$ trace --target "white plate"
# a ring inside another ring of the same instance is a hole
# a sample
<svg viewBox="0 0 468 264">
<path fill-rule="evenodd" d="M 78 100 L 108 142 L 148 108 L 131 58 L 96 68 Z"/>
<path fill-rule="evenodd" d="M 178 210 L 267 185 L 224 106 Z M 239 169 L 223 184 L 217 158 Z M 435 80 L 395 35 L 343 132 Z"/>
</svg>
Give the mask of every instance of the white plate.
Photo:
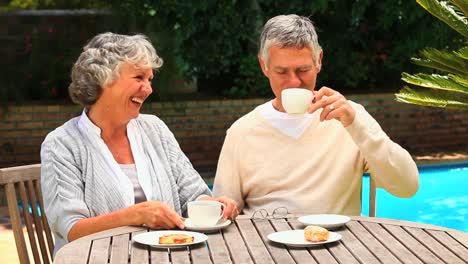
<svg viewBox="0 0 468 264">
<path fill-rule="evenodd" d="M 324 228 L 333 228 L 341 226 L 345 224 L 351 220 L 350 217 L 344 215 L 328 214 L 317 214 L 313 215 L 309 215 L 298 217 L 298 221 L 305 225 L 313 225 L 320 226 Z"/>
<path fill-rule="evenodd" d="M 320 242 L 312 242 L 305 240 L 304 235 L 304 230 L 303 229 L 299 230 L 293 230 L 277 232 L 268 235 L 267 238 L 272 241 L 290 246 L 297 247 L 308 247 L 315 246 L 323 244 L 330 243 L 340 240 L 342 236 L 339 233 L 331 232 L 328 240 Z"/>
<path fill-rule="evenodd" d="M 227 220 L 223 222 L 217 224 L 213 226 L 198 226 L 193 224 L 189 218 L 187 218 L 184 223 L 185 227 L 185 229 L 189 230 L 198 231 L 216 231 L 224 228 L 230 225 L 231 224 L 231 220 Z"/>
<path fill-rule="evenodd" d="M 161 248 L 168 248 L 183 247 L 199 243 L 206 241 L 209 238 L 204 234 L 196 232 L 185 231 L 175 230 L 165 230 L 163 231 L 153 231 L 139 234 L 133 237 L 133 240 L 136 242 L 154 247 Z M 178 244 L 159 244 L 159 237 L 165 235 L 169 234 L 185 234 L 194 237 L 194 242 L 190 243 Z"/>
</svg>

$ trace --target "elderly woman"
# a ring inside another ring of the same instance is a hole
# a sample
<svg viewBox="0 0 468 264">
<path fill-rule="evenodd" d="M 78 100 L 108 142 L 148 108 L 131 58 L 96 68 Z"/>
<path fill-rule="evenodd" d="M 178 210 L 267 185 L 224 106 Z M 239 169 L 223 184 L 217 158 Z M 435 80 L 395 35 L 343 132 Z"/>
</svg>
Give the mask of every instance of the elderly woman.
<svg viewBox="0 0 468 264">
<path fill-rule="evenodd" d="M 42 164 L 41 179 L 46 214 L 56 239 L 55 252 L 65 243 L 95 232 L 126 225 L 145 225 L 151 228 L 160 229 L 184 228 L 184 219 L 181 215 L 187 213 L 187 202 L 199 199 L 215 199 L 225 204 L 223 218 L 235 218 L 238 212 L 234 202 L 226 197 L 211 198 L 210 190 L 182 152 L 174 136 L 163 122 L 157 116 L 140 114 L 140 108 L 152 91 L 153 70 L 162 66 L 162 60 L 146 37 L 142 35 L 127 36 L 110 33 L 105 33 L 96 36 L 87 44 L 73 67 L 69 92 L 73 101 L 85 107 L 81 116 L 72 119 L 50 133 L 43 142 L 41 150 L 41 160 Z"/>
</svg>

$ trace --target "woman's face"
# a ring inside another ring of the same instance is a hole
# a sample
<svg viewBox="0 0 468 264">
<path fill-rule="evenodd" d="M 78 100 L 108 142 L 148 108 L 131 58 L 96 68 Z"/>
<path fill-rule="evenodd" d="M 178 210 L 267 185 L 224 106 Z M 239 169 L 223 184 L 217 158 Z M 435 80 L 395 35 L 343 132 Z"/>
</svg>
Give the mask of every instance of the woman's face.
<svg viewBox="0 0 468 264">
<path fill-rule="evenodd" d="M 150 68 L 138 68 L 132 64 L 124 63 L 120 68 L 120 75 L 115 82 L 103 88 L 102 94 L 98 100 L 99 104 L 104 106 L 109 115 L 109 118 L 115 118 L 119 121 L 127 122 L 131 119 L 136 118 L 139 114 L 141 106 L 146 99 L 152 92 L 151 84 L 153 77 L 153 70 Z"/>
</svg>

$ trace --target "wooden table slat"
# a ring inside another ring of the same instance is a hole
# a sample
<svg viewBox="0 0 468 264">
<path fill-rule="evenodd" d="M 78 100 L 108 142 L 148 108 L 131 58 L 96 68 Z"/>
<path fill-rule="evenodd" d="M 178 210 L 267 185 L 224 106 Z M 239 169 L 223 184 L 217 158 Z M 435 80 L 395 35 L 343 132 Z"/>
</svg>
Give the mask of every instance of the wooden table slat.
<svg viewBox="0 0 468 264">
<path fill-rule="evenodd" d="M 374 236 L 377 239 L 382 243 L 385 243 L 387 248 L 403 263 L 423 263 L 420 259 L 413 255 L 413 253 L 403 246 L 400 242 L 378 223 L 362 222 L 360 223 L 369 230 Z"/>
<path fill-rule="evenodd" d="M 304 225 L 297 221 L 297 216 L 289 215 L 287 219 L 251 220 L 246 216 L 240 216 L 227 228 L 208 234 L 208 241 L 186 247 L 175 249 L 156 248 L 132 242 L 132 238 L 139 233 L 149 232 L 148 228 L 138 227 L 119 227 L 83 237 L 67 244 L 57 253 L 53 262 L 57 264 L 92 263 L 115 263 L 188 264 L 255 263 L 310 263 L 314 264 L 327 263 L 359 263 L 363 264 L 372 263 L 463 263 L 468 264 L 468 233 L 442 227 L 428 225 L 411 222 L 377 218 L 355 217 L 343 227 L 331 231 L 340 233 L 342 237 L 341 241 L 307 248 L 301 248 L 291 247 L 269 241 L 267 236 L 274 232 L 295 229 L 303 229 Z"/>
<path fill-rule="evenodd" d="M 114 228 L 112 229 L 106 230 L 96 233 L 80 238 L 80 240 L 85 239 L 92 240 L 96 240 L 102 238 L 106 238 L 122 234 L 129 234 L 127 233 L 143 230 L 147 230 L 147 228 L 134 226 L 123 226 L 121 227 Z M 152 231 L 154 230 L 149 230 Z"/>
<path fill-rule="evenodd" d="M 270 253 L 273 257 L 276 263 L 286 264 L 289 263 L 296 263 L 292 257 L 287 250 L 287 246 L 275 243 L 269 240 L 267 237 L 270 234 L 276 232 L 273 227 L 268 220 L 257 220 L 253 222 L 255 225 Z M 274 219 L 270 221 L 279 221 Z"/>
<path fill-rule="evenodd" d="M 212 256 L 213 262 L 218 263 L 232 263 L 229 252 L 226 246 L 223 236 L 221 232 L 215 232 L 217 233 L 212 233 L 208 234 L 208 244 L 211 256 Z"/>
<path fill-rule="evenodd" d="M 263 242 L 260 236 L 257 232 L 250 219 L 237 219 L 238 226 L 243 238 L 243 240 L 247 247 L 253 259 L 254 263 L 274 263 L 274 262 L 271 256 Z"/>
<path fill-rule="evenodd" d="M 355 258 L 353 254 L 351 254 L 347 248 L 341 243 L 338 242 L 334 243 L 326 244 L 325 246 L 331 253 L 340 263 L 359 264 L 359 261 Z"/>
<path fill-rule="evenodd" d="M 411 227 L 405 227 L 405 229 L 419 241 L 435 254 L 441 259 L 445 262 L 450 264 L 463 263 L 465 264 L 466 262 L 462 260 L 455 255 L 422 229 Z"/>
<path fill-rule="evenodd" d="M 181 263 L 182 264 L 187 264 L 191 263 L 189 251 L 188 247 L 183 247 L 185 248 L 177 248 L 169 249 L 170 253 L 171 263 L 177 264 Z"/>
<path fill-rule="evenodd" d="M 468 232 L 466 232 L 451 230 L 453 231 L 449 231 L 448 234 L 455 239 L 460 243 L 467 246 L 468 248 Z"/>
<path fill-rule="evenodd" d="M 434 263 L 443 263 L 443 261 L 434 254 L 412 236 L 405 230 L 399 226 L 389 225 L 385 224 L 384 227 L 390 232 L 415 255 L 421 259 L 423 263 L 431 264 Z"/>
<path fill-rule="evenodd" d="M 130 234 L 123 234 L 121 235 L 113 236 L 111 249 L 110 258 L 110 263 L 113 264 L 126 264 L 128 263 L 129 255 L 129 238 Z"/>
<path fill-rule="evenodd" d="M 139 244 L 130 240 L 131 245 L 130 258 L 130 263 L 134 264 L 138 264 L 147 262 L 149 258 L 149 246 Z M 147 230 L 139 230 L 141 231 L 132 232 L 131 235 L 132 238 L 137 235 L 143 233 L 147 232 Z"/>
<path fill-rule="evenodd" d="M 234 263 L 240 263 L 244 264 L 254 263 L 245 244 L 240 233 L 240 232 L 235 223 L 230 225 L 230 226 L 223 230 L 223 235 L 229 250 L 231 253 L 231 257 Z"/>
<path fill-rule="evenodd" d="M 454 239 L 445 232 L 441 231 L 428 230 L 428 232 L 447 248 L 461 259 L 464 260 L 468 262 L 468 249 L 462 245 L 456 240 Z"/>
<path fill-rule="evenodd" d="M 108 254 L 110 245 L 111 237 L 106 237 L 108 238 L 103 238 L 97 239 L 92 241 L 92 247 L 90 252 L 89 261 L 88 263 L 108 263 L 108 258 L 109 258 Z"/>
<path fill-rule="evenodd" d="M 387 224 L 392 225 L 403 226 L 421 228 L 429 230 L 438 230 L 447 231 L 454 230 L 445 227 L 428 224 L 421 223 L 402 220 L 372 217 L 356 216 L 350 216 L 352 220 L 358 221 L 361 222 L 370 222 L 382 224 Z"/>
<path fill-rule="evenodd" d="M 287 247 L 287 248 L 294 260 L 298 263 L 309 263 L 314 264 L 312 263 L 317 263 L 313 258 L 311 254 L 308 251 L 301 248 L 289 247 Z M 292 230 L 292 228 L 288 223 L 286 220 L 278 220 L 276 221 L 272 221 L 272 223 L 277 231 L 285 231 Z"/>
<path fill-rule="evenodd" d="M 379 263 L 379 260 L 369 251 L 367 247 L 362 244 L 349 230 L 346 225 L 346 227 L 344 228 L 339 230 L 339 232 L 342 236 L 342 243 L 352 252 L 353 252 L 354 257 L 360 261 L 362 263 Z"/>
<path fill-rule="evenodd" d="M 347 226 L 356 238 L 360 240 L 362 244 L 366 246 L 371 253 L 375 256 L 383 263 L 387 263 L 392 264 L 397 263 L 401 263 L 395 256 L 370 233 L 358 222 L 352 221 L 347 223 Z"/>
<path fill-rule="evenodd" d="M 154 248 L 150 247 L 149 255 L 151 263 L 152 264 L 167 264 L 171 263 L 169 257 L 169 251 L 168 249 L 160 248 Z"/>
<path fill-rule="evenodd" d="M 73 242 L 76 247 L 64 247 L 59 250 L 55 258 L 54 259 L 54 263 L 58 258 L 57 256 L 59 255 L 66 256 L 61 259 L 66 261 L 65 262 L 65 263 L 70 264 L 81 264 L 85 263 L 88 259 L 92 245 L 92 240 L 78 240 Z"/>
<path fill-rule="evenodd" d="M 313 257 L 317 263 L 330 263 L 330 264 L 334 263 L 338 263 L 336 259 L 334 257 L 326 247 L 322 245 L 319 245 L 319 246 L 308 248 L 307 249 L 309 252 Z M 296 218 L 288 219 L 288 221 L 294 229 L 304 229 L 304 225 L 297 220 Z"/>
<path fill-rule="evenodd" d="M 353 263 L 359 264 L 359 262 L 355 257 L 344 245 L 342 241 L 337 242 L 325 244 L 325 246 L 340 263 L 344 263 L 355 264 Z M 341 234 L 341 230 L 332 230 L 332 232 L 336 232 Z"/>
<path fill-rule="evenodd" d="M 196 245 L 190 246 L 190 251 L 192 263 L 197 264 L 213 263 L 210 257 L 210 254 L 206 243 L 201 243 Z"/>
</svg>

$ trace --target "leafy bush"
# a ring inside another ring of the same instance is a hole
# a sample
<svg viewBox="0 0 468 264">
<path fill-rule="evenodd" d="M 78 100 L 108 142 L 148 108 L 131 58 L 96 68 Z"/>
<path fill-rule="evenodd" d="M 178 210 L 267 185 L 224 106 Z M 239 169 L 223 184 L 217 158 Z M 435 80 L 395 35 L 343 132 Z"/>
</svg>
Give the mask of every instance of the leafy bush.
<svg viewBox="0 0 468 264">
<path fill-rule="evenodd" d="M 414 68 L 407 59 L 425 45 L 439 47 L 455 45 L 459 38 L 439 22 L 431 19 L 412 1 L 392 0 L 330 1 L 324 0 L 308 1 L 296 0 L 284 1 L 262 0 L 240 1 L 224 0 L 176 1 L 163 0 L 155 2 L 142 0 L 136 1 L 120 1 L 119 9 L 127 13 L 138 9 L 139 15 L 152 21 L 154 30 L 165 30 L 176 39 L 175 48 L 179 51 L 176 55 L 183 64 L 183 75 L 198 79 L 199 90 L 214 94 L 223 94 L 232 97 L 250 97 L 270 94 L 269 84 L 262 75 L 256 58 L 259 35 L 263 25 L 267 20 L 275 15 L 293 13 L 308 16 L 315 22 L 319 36 L 319 40 L 324 50 L 324 65 L 317 85 L 327 85 L 343 91 L 358 92 L 373 90 L 396 90 L 400 85 L 399 75 L 402 69 L 409 70 Z"/>
<path fill-rule="evenodd" d="M 116 16 L 88 16 L 69 20 L 45 16 L 40 22 L 26 16 L 20 38 L 10 42 L 6 46 L 15 48 L 10 60 L 3 60 L 7 64 L 5 77 L 0 77 L 0 86 L 7 88 L 0 91 L 0 100 L 62 99 L 67 97 L 67 89 L 71 64 L 76 58 L 85 42 L 96 33 L 107 31 L 126 33 L 140 32 L 149 35 L 166 64 L 156 77 L 154 98 L 165 99 L 171 91 L 181 84 L 180 76 L 188 83 L 195 81 L 201 94 L 237 98 L 271 96 L 268 80 L 263 76 L 257 61 L 258 41 L 264 23 L 274 15 L 294 13 L 310 17 L 315 23 L 324 52 L 323 68 L 319 76 L 318 85 L 326 85 L 347 93 L 378 91 L 394 91 L 401 86 L 400 75 L 401 71 L 411 71 L 415 69 L 408 59 L 423 47 L 448 48 L 457 46 L 463 39 L 440 22 L 431 18 L 414 1 L 390 0 L 373 1 L 369 0 L 350 1 L 340 0 L 331 1 L 325 0 L 306 1 L 298 0 L 281 1 L 267 0 L 203 0 L 197 1 L 179 0 L 116 0 L 113 5 Z M 50 0 L 46 1 L 30 0 L 44 4 L 33 8 L 66 7 L 67 3 L 76 8 L 79 1 Z M 83 2 L 93 7 L 105 7 L 107 1 L 90 0 Z"/>
<path fill-rule="evenodd" d="M 0 50 L 2 56 L 1 67 L 4 71 L 0 78 L 0 101 L 18 102 L 35 100 L 68 100 L 68 85 L 70 81 L 69 75 L 73 64 L 80 53 L 83 46 L 91 36 L 99 32 L 111 30 L 119 32 L 119 28 L 115 22 L 107 23 L 108 15 L 58 14 L 53 14 L 31 13 L 33 14 L 0 16 L 0 23 L 8 24 L 10 33 L 4 40 L 5 44 Z"/>
</svg>

